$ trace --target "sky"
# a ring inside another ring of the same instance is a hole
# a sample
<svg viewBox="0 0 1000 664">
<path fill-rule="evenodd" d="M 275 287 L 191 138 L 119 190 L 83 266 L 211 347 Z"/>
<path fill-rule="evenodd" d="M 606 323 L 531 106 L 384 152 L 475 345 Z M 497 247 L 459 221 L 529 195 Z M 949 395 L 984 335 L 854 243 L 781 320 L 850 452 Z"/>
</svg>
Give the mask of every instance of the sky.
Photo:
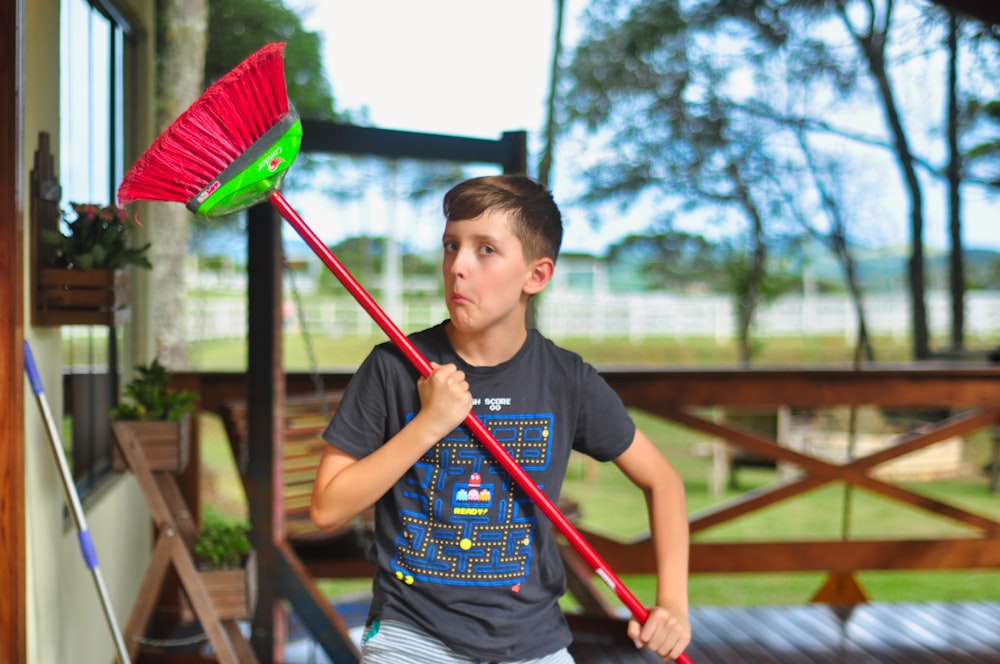
<svg viewBox="0 0 1000 664">
<path fill-rule="evenodd" d="M 365 110 L 365 123 L 385 128 L 497 139 L 505 130 L 529 131 L 529 164 L 537 161 L 545 115 L 555 10 L 554 0 L 507 0 L 500 2 L 461 0 L 368 0 L 361 2 L 290 0 L 287 4 L 299 13 L 306 28 L 322 35 L 324 63 L 338 109 Z M 618 217 L 595 229 L 581 214 L 564 204 L 574 184 L 566 180 L 570 155 L 557 154 L 553 191 L 564 212 L 565 233 L 564 250 L 601 253 L 607 244 L 646 225 L 641 209 Z M 1000 249 L 1000 196 L 988 197 L 978 191 L 966 190 L 964 245 Z M 907 244 L 909 235 L 905 200 L 901 199 L 883 216 L 877 204 L 861 203 L 877 220 L 867 235 L 881 245 Z M 925 243 L 930 250 L 948 247 L 943 191 L 927 187 Z M 423 219 L 424 214 L 437 215 L 434 207 L 419 212 L 421 219 L 407 222 L 410 236 L 436 243 L 438 217 Z M 563 44 L 572 45 L 579 33 L 577 18 L 587 0 L 567 0 Z M 317 234 L 332 243 L 356 231 L 359 222 L 342 226 L 318 221 Z M 876 170 L 867 177 L 883 181 L 890 192 L 898 186 L 899 175 Z M 329 210 L 324 202 L 307 198 L 300 207 Z M 376 207 L 367 210 L 370 219 L 388 214 Z M 376 229 L 391 222 L 377 219 L 369 227 Z M 689 231 L 700 231 L 695 221 Z"/>
<path fill-rule="evenodd" d="M 502 2 L 463 0 L 367 0 L 363 2 L 320 2 L 316 0 L 292 0 L 286 3 L 300 14 L 306 28 L 322 35 L 324 63 L 338 109 L 367 110 L 366 123 L 383 128 L 496 139 L 505 131 L 524 130 L 529 134 L 529 164 L 537 162 L 547 101 L 555 11 L 554 0 L 506 0 Z M 553 192 L 563 208 L 565 228 L 563 250 L 601 253 L 609 242 L 641 229 L 646 222 L 638 217 L 594 227 L 581 215 L 572 215 L 560 199 L 557 163 Z M 427 230 L 409 236 L 420 245 L 437 246 L 439 239 L 440 207 L 428 206 L 423 211 L 434 218 L 408 222 Z M 586 0 L 567 0 L 563 44 L 576 39 L 576 17 Z M 315 231 L 325 240 L 340 233 L 319 221 Z M 370 226 L 377 229 L 381 220 L 375 219 Z"/>
</svg>

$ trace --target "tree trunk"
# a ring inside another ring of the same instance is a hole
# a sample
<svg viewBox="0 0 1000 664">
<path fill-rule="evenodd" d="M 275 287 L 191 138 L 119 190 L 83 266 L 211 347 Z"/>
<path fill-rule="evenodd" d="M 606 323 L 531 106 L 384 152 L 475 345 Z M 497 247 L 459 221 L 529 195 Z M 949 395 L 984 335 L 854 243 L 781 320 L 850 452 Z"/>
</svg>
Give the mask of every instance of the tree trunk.
<svg viewBox="0 0 1000 664">
<path fill-rule="evenodd" d="M 867 330 L 861 285 L 857 273 L 857 268 L 850 251 L 847 241 L 847 227 L 837 200 L 824 182 L 819 169 L 803 133 L 797 131 L 797 138 L 808 165 L 811 176 L 819 193 L 822 206 L 830 220 L 831 231 L 825 235 L 821 233 L 806 219 L 804 214 L 799 214 L 800 222 L 812 236 L 821 240 L 831 251 L 841 266 L 846 284 L 858 319 L 858 338 L 855 353 L 855 362 L 859 363 L 863 359 L 869 362 L 874 362 L 874 352 Z"/>
<path fill-rule="evenodd" d="M 840 231 L 830 236 L 830 242 L 833 246 L 833 250 L 843 269 L 845 281 L 853 303 L 858 321 L 858 338 L 855 353 L 855 364 L 860 364 L 861 361 L 874 362 L 874 352 L 867 330 L 866 319 L 863 302 L 863 294 L 857 274 L 855 262 L 849 252 L 845 237 Z"/>
<path fill-rule="evenodd" d="M 908 266 L 908 279 L 910 287 L 913 354 L 915 360 L 927 359 L 930 354 L 924 281 L 923 212 L 922 190 L 915 170 L 913 156 L 889 79 L 884 58 L 884 47 L 888 38 L 888 30 L 891 23 L 891 5 L 876 19 L 872 18 L 870 31 L 866 34 L 859 34 L 850 22 L 845 5 L 841 3 L 839 7 L 842 19 L 854 37 L 869 67 L 869 71 L 875 81 L 882 108 L 895 148 L 896 158 L 910 202 L 910 220 L 911 254 Z M 876 23 L 882 23 L 880 28 L 875 27 Z"/>
<path fill-rule="evenodd" d="M 163 365 L 173 370 L 189 369 L 185 343 L 183 305 L 185 293 L 184 268 L 190 233 L 191 215 L 182 205 L 157 202 L 150 205 L 145 215 L 149 222 L 150 258 L 153 268 L 151 275 L 151 291 L 155 300 L 151 309 L 151 332 L 155 352 Z M 204 88 L 203 83 L 207 42 L 208 13 L 206 0 L 157 0 L 157 21 L 161 28 L 158 50 L 160 60 L 156 122 L 159 130 L 163 131 L 200 96 Z"/>
<path fill-rule="evenodd" d="M 555 28 L 553 39 L 553 49 L 550 70 L 550 75 L 545 130 L 545 141 L 538 167 L 538 180 L 545 188 L 550 188 L 551 172 L 554 160 L 556 124 L 555 114 L 556 96 L 558 92 L 559 70 L 559 62 L 562 50 L 562 34 L 564 22 L 565 0 L 555 0 L 556 9 Z"/>
<path fill-rule="evenodd" d="M 730 175 L 735 185 L 734 196 L 751 222 L 751 242 L 750 257 L 747 264 L 746 284 L 742 302 L 738 302 L 738 330 L 740 346 L 740 361 L 745 366 L 750 366 L 753 356 L 752 325 L 761 296 L 761 287 L 765 275 L 767 255 L 762 216 L 751 196 L 750 191 L 739 170 L 739 165 L 731 164 L 729 170 Z"/>
<path fill-rule="evenodd" d="M 956 353 L 962 351 L 964 346 L 964 251 L 961 234 L 962 219 L 960 190 L 962 165 L 962 156 L 958 142 L 959 123 L 958 94 L 958 35 L 961 25 L 955 12 L 949 12 L 948 49 L 949 53 L 947 91 L 948 95 L 947 110 L 947 133 L 949 160 L 946 168 L 949 196 L 948 210 L 949 218 L 950 251 L 949 266 L 949 285 L 951 296 L 951 350 Z"/>
</svg>

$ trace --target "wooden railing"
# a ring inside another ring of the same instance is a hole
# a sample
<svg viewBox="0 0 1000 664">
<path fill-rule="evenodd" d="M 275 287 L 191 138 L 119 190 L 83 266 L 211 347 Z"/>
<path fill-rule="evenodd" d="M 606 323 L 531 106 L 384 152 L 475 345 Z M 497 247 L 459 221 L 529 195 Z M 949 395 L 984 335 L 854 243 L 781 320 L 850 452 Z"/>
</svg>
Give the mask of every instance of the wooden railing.
<svg viewBox="0 0 1000 664">
<path fill-rule="evenodd" d="M 691 572 L 698 573 L 819 571 L 840 574 L 877 569 L 969 569 L 1000 568 L 1000 508 L 987 515 L 974 513 L 875 476 L 874 468 L 952 437 L 985 431 L 992 437 L 1000 425 L 1000 366 L 957 364 L 874 366 L 858 370 L 847 368 L 785 369 L 602 369 L 602 373 L 628 407 L 645 411 L 757 455 L 798 469 L 792 476 L 691 517 Z M 697 533 L 833 482 L 853 486 L 921 511 L 964 525 L 964 536 L 941 539 L 841 539 L 797 541 L 699 541 Z M 782 445 L 772 438 L 717 421 L 707 413 L 712 408 L 774 409 L 781 407 L 818 409 L 860 405 L 891 409 L 919 409 L 941 413 L 940 419 L 900 435 L 889 448 L 843 463 L 834 463 Z M 244 375 L 219 373 L 177 374 L 177 382 L 202 394 L 202 410 L 217 412 L 226 401 L 245 399 Z M 585 531 L 588 540 L 618 573 L 653 573 L 653 559 L 649 539 L 622 543 Z M 285 377 L 288 395 L 309 393 L 315 389 L 312 376 L 293 372 Z M 325 389 L 343 389 L 351 375 L 329 372 L 321 377 Z"/>
<path fill-rule="evenodd" d="M 795 476 L 692 517 L 691 571 L 696 573 L 733 572 L 825 571 L 836 574 L 875 569 L 968 569 L 1000 567 L 1000 506 L 990 517 L 976 514 L 872 476 L 876 467 L 946 439 L 996 427 L 1000 422 L 1000 369 L 993 367 L 970 368 L 966 365 L 921 365 L 895 368 L 719 371 L 608 371 L 604 375 L 628 405 L 724 440 L 751 453 L 795 466 L 800 472 Z M 847 541 L 697 542 L 697 532 L 765 508 L 834 481 L 869 491 L 914 508 L 962 523 L 974 534 L 965 537 L 929 540 L 868 539 Z M 893 446 L 840 465 L 781 446 L 772 439 L 713 421 L 698 411 L 711 406 L 746 408 L 869 406 L 891 409 L 919 409 L 943 413 L 939 420 L 899 436 Z M 630 572 L 653 572 L 648 540 L 624 545 L 608 542 L 597 543 L 613 567 Z"/>
</svg>

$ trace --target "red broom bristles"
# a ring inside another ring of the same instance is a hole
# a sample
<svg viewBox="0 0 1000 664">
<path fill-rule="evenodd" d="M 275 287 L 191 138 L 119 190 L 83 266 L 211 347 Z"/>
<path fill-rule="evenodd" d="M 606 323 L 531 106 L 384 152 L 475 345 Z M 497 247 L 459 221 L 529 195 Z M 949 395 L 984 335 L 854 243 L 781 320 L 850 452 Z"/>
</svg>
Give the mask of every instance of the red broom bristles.
<svg viewBox="0 0 1000 664">
<path fill-rule="evenodd" d="M 118 190 L 119 204 L 123 205 L 142 200 L 169 201 L 187 203 L 224 170 L 234 162 L 262 135 L 290 111 L 285 82 L 283 53 L 286 43 L 273 43 L 264 46 L 211 86 L 160 135 L 126 175 Z"/>
</svg>

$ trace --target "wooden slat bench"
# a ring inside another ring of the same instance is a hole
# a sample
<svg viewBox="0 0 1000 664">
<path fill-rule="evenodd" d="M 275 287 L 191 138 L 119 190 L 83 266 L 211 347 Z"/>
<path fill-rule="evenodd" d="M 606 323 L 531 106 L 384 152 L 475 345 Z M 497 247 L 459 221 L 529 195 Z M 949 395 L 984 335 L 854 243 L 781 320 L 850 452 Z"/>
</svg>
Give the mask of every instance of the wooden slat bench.
<svg viewBox="0 0 1000 664">
<path fill-rule="evenodd" d="M 373 526 L 373 511 L 369 510 L 350 525 L 332 532 L 322 532 L 312 524 L 309 514 L 310 499 L 318 462 L 327 444 L 320 436 L 341 401 L 342 391 L 327 391 L 322 393 L 288 395 L 285 401 L 282 465 L 283 488 L 282 503 L 284 511 L 285 537 L 315 578 L 367 577 L 374 571 L 367 559 L 367 542 Z M 250 445 L 247 436 L 247 404 L 243 401 L 232 401 L 222 405 L 219 410 L 233 454 L 242 477 Z"/>
</svg>

